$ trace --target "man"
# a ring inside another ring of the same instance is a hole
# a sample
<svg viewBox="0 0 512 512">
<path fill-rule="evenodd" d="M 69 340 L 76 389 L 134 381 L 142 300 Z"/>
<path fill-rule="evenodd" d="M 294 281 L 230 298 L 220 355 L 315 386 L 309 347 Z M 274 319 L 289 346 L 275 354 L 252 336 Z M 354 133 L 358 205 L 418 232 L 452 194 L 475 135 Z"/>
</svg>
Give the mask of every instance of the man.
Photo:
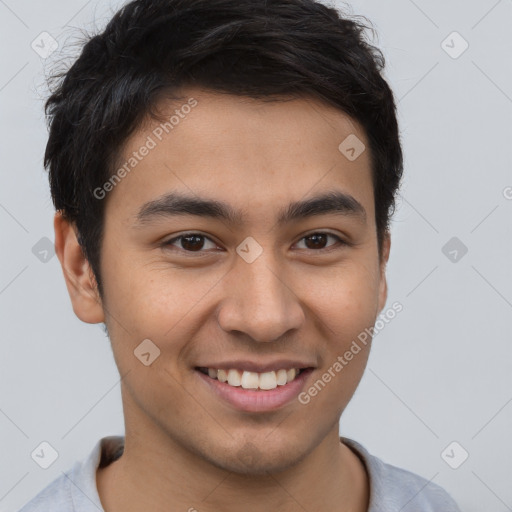
<svg viewBox="0 0 512 512">
<path fill-rule="evenodd" d="M 47 103 L 51 131 L 45 156 L 55 207 L 55 244 L 75 313 L 85 323 L 105 323 L 120 374 L 126 434 L 100 439 L 89 457 L 42 491 L 22 511 L 132 512 L 139 511 L 335 511 L 340 512 L 459 511 L 455 503 L 443 489 L 411 473 L 383 463 L 355 441 L 339 436 L 339 422 L 363 375 L 371 343 L 368 334 L 387 303 L 386 269 L 390 248 L 389 222 L 402 173 L 402 156 L 392 93 L 380 73 L 384 64 L 381 53 L 364 40 L 364 26 L 313 0 L 135 0 L 119 10 L 102 33 L 90 39 Z"/>
</svg>

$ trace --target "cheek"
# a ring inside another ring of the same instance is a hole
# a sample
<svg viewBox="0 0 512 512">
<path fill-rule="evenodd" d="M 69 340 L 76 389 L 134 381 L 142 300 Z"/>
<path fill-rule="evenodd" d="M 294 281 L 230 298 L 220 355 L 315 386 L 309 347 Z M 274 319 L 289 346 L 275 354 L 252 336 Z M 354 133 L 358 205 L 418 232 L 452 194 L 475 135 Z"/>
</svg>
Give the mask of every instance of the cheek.
<svg viewBox="0 0 512 512">
<path fill-rule="evenodd" d="M 311 308 L 331 330 L 326 333 L 329 337 L 338 336 L 346 342 L 348 337 L 356 335 L 374 322 L 378 306 L 379 288 L 378 275 L 374 268 L 365 265 L 360 261 L 356 263 L 348 262 L 337 268 L 312 274 L 303 282 L 303 289 L 307 291 L 307 303 Z"/>
<path fill-rule="evenodd" d="M 104 280 L 106 294 L 104 303 L 110 335 L 119 366 L 125 371 L 139 362 L 134 359 L 133 352 L 143 340 L 150 339 L 160 351 L 160 363 L 164 363 L 166 368 L 178 366 L 177 360 L 187 346 L 187 342 L 195 337 L 198 330 L 205 324 L 210 294 L 223 274 L 218 272 L 171 268 L 167 262 L 137 262 L 135 258 L 125 258 L 114 265 L 104 265 L 109 271 Z"/>
<path fill-rule="evenodd" d="M 161 334 L 171 328 L 173 324 L 188 311 L 201 295 L 202 289 L 208 284 L 203 279 L 193 280 L 193 273 L 174 268 L 167 262 L 156 261 L 154 257 L 148 257 L 134 251 L 126 251 L 115 258 L 109 256 L 109 252 L 106 248 L 103 269 L 105 296 L 105 305 L 112 317 L 122 319 L 129 331 L 144 335 L 155 334 Z"/>
<path fill-rule="evenodd" d="M 333 419 L 339 416 L 350 401 L 363 375 L 368 359 L 371 343 L 370 329 L 375 323 L 377 303 L 376 283 L 363 268 L 358 271 L 354 268 L 343 272 L 344 276 L 338 275 L 337 279 L 321 281 L 317 280 L 315 285 L 311 284 L 309 290 L 309 303 L 315 314 L 317 327 L 326 341 L 317 348 L 321 357 L 321 365 L 314 380 L 311 380 L 298 401 L 311 411 L 330 411 Z"/>
</svg>

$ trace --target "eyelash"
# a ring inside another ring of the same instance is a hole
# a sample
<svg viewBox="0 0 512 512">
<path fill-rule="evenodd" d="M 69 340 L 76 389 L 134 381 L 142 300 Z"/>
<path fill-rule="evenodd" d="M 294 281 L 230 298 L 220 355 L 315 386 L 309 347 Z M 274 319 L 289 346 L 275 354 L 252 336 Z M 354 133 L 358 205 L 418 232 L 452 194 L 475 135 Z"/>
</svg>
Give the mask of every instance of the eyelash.
<svg viewBox="0 0 512 512">
<path fill-rule="evenodd" d="M 167 248 L 172 247 L 177 250 L 191 255 L 204 253 L 207 252 L 203 250 L 197 251 L 189 251 L 185 249 L 179 248 L 172 245 L 173 243 L 189 236 L 198 236 L 215 243 L 215 242 L 205 235 L 202 234 L 202 233 L 190 232 L 181 235 L 172 239 L 166 241 L 162 243 L 162 247 Z M 299 240 L 299 242 L 314 235 L 322 234 L 333 238 L 337 240 L 339 246 L 346 246 L 351 245 L 347 242 L 346 242 L 338 236 L 328 232 L 318 231 L 306 235 Z M 336 244 L 320 249 L 305 249 L 318 253 L 331 251 Z"/>
</svg>

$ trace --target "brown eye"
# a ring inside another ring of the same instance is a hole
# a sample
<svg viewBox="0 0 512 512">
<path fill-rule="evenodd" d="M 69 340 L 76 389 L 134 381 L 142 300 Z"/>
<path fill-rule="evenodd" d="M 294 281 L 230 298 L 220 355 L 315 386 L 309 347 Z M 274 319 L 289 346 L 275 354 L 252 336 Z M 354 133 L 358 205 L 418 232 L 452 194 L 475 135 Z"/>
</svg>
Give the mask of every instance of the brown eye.
<svg viewBox="0 0 512 512">
<path fill-rule="evenodd" d="M 323 234 L 314 234 L 305 238 L 305 240 L 308 240 L 312 243 L 308 246 L 307 242 L 306 245 L 308 248 L 315 249 L 324 249 L 327 242 L 327 235 Z"/>
<path fill-rule="evenodd" d="M 195 251 L 200 250 L 204 245 L 204 237 L 197 235 L 189 235 L 181 237 L 181 243 L 182 247 L 186 250 Z"/>
<path fill-rule="evenodd" d="M 336 244 L 326 245 L 329 237 L 336 240 L 338 244 L 345 245 L 345 242 L 335 235 L 329 233 L 317 232 L 319 233 L 314 233 L 302 238 L 300 242 L 305 241 L 306 249 L 317 250 L 315 251 L 326 249 Z"/>
<path fill-rule="evenodd" d="M 179 250 L 182 250 L 186 252 L 206 252 L 202 250 L 207 244 L 206 240 L 210 242 L 212 246 L 211 248 L 216 248 L 217 246 L 210 240 L 205 236 L 201 234 L 197 233 L 189 233 L 176 237 L 163 243 L 164 246 L 166 247 L 170 246 L 175 247 Z"/>
</svg>

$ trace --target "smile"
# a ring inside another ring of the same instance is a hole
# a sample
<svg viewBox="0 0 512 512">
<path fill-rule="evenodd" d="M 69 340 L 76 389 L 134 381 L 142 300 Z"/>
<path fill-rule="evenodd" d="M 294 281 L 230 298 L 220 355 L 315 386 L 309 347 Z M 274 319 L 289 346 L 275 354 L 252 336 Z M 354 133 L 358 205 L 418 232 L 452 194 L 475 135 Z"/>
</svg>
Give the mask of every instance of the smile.
<svg viewBox="0 0 512 512">
<path fill-rule="evenodd" d="M 219 400 L 225 404 L 239 411 L 255 413 L 271 412 L 294 403 L 305 386 L 306 382 L 313 371 L 313 367 L 283 369 L 259 372 L 235 369 L 219 369 L 203 367 L 195 367 L 195 374 L 206 387 L 204 388 L 211 398 L 207 399 Z"/>
<path fill-rule="evenodd" d="M 198 370 L 211 378 L 234 387 L 240 387 L 244 389 L 265 391 L 274 389 L 279 386 L 283 386 L 295 380 L 302 370 L 293 368 L 288 370 L 284 369 L 280 369 L 276 371 L 262 372 L 262 373 L 232 369 L 227 370 L 221 369 L 214 369 L 202 367 Z"/>
</svg>

